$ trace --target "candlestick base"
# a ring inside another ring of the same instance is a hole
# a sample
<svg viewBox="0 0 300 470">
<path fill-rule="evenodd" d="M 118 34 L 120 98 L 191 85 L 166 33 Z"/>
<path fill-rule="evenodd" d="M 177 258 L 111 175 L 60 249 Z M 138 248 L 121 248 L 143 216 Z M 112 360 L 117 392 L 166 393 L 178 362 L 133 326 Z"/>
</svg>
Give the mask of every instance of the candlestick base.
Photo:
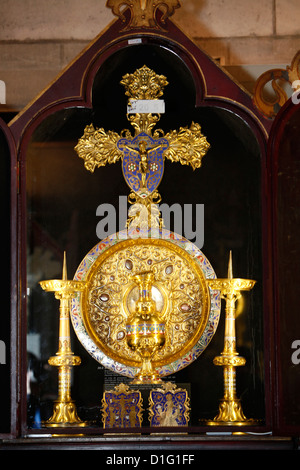
<svg viewBox="0 0 300 470">
<path fill-rule="evenodd" d="M 52 417 L 47 420 L 43 422 L 43 426 L 48 427 L 83 427 L 88 425 L 88 423 L 83 421 L 78 417 L 75 403 L 72 399 L 64 402 L 59 400 L 54 401 L 53 413 Z"/>
<path fill-rule="evenodd" d="M 244 414 L 242 408 L 241 403 L 239 399 L 224 399 L 220 402 L 219 409 L 219 414 L 212 420 L 207 420 L 205 424 L 212 426 L 244 426 L 258 424 L 258 421 L 253 419 L 247 419 Z"/>
</svg>

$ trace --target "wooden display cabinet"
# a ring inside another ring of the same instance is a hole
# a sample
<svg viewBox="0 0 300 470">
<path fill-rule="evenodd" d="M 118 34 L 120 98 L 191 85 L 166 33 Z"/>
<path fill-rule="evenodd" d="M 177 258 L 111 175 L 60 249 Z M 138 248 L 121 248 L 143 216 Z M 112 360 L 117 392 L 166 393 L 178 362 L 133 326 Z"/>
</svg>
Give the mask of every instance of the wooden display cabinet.
<svg viewBox="0 0 300 470">
<path fill-rule="evenodd" d="M 205 226 L 203 251 L 210 261 L 218 277 L 226 276 L 229 250 L 233 251 L 233 271 L 236 276 L 257 280 L 255 288 L 243 296 L 243 309 L 236 322 L 238 352 L 246 358 L 246 365 L 237 371 L 237 391 L 247 417 L 260 420 L 259 425 L 244 427 L 242 436 L 233 434 L 242 430 L 238 427 L 211 429 L 204 421 L 216 416 L 223 389 L 222 370 L 212 364 L 213 358 L 222 352 L 224 337 L 224 304 L 216 334 L 202 355 L 193 364 L 172 377 L 179 384 L 187 384 L 191 400 L 191 420 L 183 435 L 181 430 L 171 429 L 174 438 L 167 444 L 163 434 L 158 441 L 161 447 L 194 449 L 213 448 L 295 448 L 300 431 L 300 407 L 298 397 L 300 374 L 297 351 L 300 347 L 300 324 L 297 318 L 297 295 L 299 239 L 299 108 L 289 100 L 274 119 L 268 119 L 255 106 L 251 97 L 224 70 L 202 51 L 169 19 L 162 23 L 161 12 L 157 11 L 157 27 L 124 28 L 124 23 L 118 18 L 81 53 L 58 78 L 8 124 L 1 120 L 2 179 L 3 225 L 2 251 L 4 298 L 1 319 L 1 338 L 6 344 L 7 361 L 0 369 L 2 389 L 0 434 L 3 448 L 47 448 L 51 432 L 60 437 L 51 438 L 52 447 L 71 448 L 79 443 L 84 447 L 105 449 L 109 442 L 109 430 L 103 430 L 100 409 L 103 386 L 119 380 L 88 355 L 75 336 L 71 337 L 73 350 L 82 358 L 82 365 L 73 372 L 72 393 L 80 415 L 92 424 L 82 429 L 67 429 L 68 440 L 64 437 L 67 428 L 45 429 L 41 422 L 49 417 L 57 391 L 56 371 L 47 364 L 48 358 L 57 351 L 58 317 L 58 302 L 40 288 L 39 281 L 60 276 L 63 252 L 67 251 L 69 277 L 73 275 L 82 258 L 96 244 L 97 206 L 110 202 L 118 211 L 119 197 L 129 194 L 119 165 L 111 165 L 88 174 L 73 149 L 87 124 L 119 132 L 128 125 L 126 118 L 126 98 L 119 82 L 123 75 L 145 64 L 167 77 L 169 84 L 165 91 L 166 112 L 158 125 L 166 131 L 198 121 L 211 146 L 199 170 L 168 164 L 159 190 L 167 204 L 205 204 Z M 155 448 L 151 427 L 144 421 L 140 441 L 130 438 L 130 447 Z M 128 432 L 124 431 L 118 442 L 119 448 L 128 444 Z M 127 23 L 131 13 L 129 9 L 124 12 Z"/>
</svg>

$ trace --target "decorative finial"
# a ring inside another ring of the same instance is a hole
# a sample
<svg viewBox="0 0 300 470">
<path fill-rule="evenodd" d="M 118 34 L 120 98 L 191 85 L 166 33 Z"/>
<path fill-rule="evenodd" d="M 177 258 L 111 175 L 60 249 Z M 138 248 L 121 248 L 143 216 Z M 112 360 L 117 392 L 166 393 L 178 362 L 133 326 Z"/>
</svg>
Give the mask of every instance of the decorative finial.
<svg viewBox="0 0 300 470">
<path fill-rule="evenodd" d="M 64 251 L 63 266 L 62 276 L 62 280 L 67 280 L 67 270 L 66 255 L 66 251 Z"/>
<path fill-rule="evenodd" d="M 126 91 L 125 93 L 130 99 L 137 100 L 150 100 L 157 99 L 162 96 L 164 91 L 164 87 L 168 85 L 168 82 L 165 76 L 156 74 L 156 73 L 145 65 L 133 73 L 128 73 L 122 77 L 120 84 L 124 85 Z"/>
<path fill-rule="evenodd" d="M 112 9 L 113 14 L 119 17 L 122 22 L 126 23 L 126 17 L 123 12 L 124 10 L 121 11 L 121 7 L 127 6 L 130 10 L 130 19 L 124 28 L 124 30 L 128 30 L 136 28 L 165 29 L 159 24 L 156 13 L 158 9 L 163 13 L 160 20 L 163 25 L 167 19 L 174 14 L 175 10 L 176 9 L 181 7 L 179 0 L 107 0 L 106 6 Z"/>
<path fill-rule="evenodd" d="M 228 279 L 233 279 L 233 275 L 232 262 L 232 253 L 231 249 L 229 255 L 228 272 Z"/>
</svg>

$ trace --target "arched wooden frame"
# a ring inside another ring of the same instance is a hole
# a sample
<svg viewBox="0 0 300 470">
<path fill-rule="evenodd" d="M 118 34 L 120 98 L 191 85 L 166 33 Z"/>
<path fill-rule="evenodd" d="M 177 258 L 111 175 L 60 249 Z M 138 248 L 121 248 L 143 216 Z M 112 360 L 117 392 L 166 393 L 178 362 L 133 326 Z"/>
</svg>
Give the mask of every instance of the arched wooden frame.
<svg viewBox="0 0 300 470">
<path fill-rule="evenodd" d="M 29 143 L 34 131 L 45 118 L 59 110 L 75 107 L 92 108 L 91 91 L 95 76 L 102 64 L 115 52 L 131 45 L 134 41 L 161 46 L 175 53 L 186 65 L 194 79 L 196 94 L 196 107 L 206 106 L 217 107 L 228 111 L 241 118 L 251 130 L 257 141 L 261 152 L 262 201 L 263 239 L 263 272 L 264 284 L 264 306 L 265 324 L 269 324 L 272 307 L 272 284 L 269 276 L 271 255 L 270 244 L 271 236 L 268 216 L 270 209 L 270 201 L 266 196 L 269 192 L 269 175 L 267 170 L 266 147 L 271 122 L 261 116 L 253 104 L 250 96 L 237 85 L 213 60 L 209 58 L 171 21 L 167 21 L 167 30 L 156 33 L 142 29 L 128 32 L 120 32 L 122 24 L 118 19 L 88 47 L 46 90 L 22 111 L 10 124 L 10 130 L 16 143 L 18 154 L 20 189 L 18 208 L 17 247 L 20 301 L 20 324 L 26 324 L 26 298 L 25 294 L 26 284 L 26 154 Z M 27 429 L 25 417 L 26 413 L 26 372 L 23 368 L 19 375 L 22 400 L 21 405 L 21 434 L 26 434 Z M 21 357 L 25 357 L 26 346 L 23 338 L 19 338 L 19 359 L 22 364 Z M 266 400 L 266 423 L 269 430 L 271 412 L 269 400 Z M 268 335 L 265 335 L 265 362 L 268 363 Z M 269 389 L 269 370 L 266 366 L 265 371 L 266 388 Z"/>
<path fill-rule="evenodd" d="M 272 381 L 274 385 L 272 400 L 277 405 L 274 409 L 274 433 L 280 435 L 299 436 L 299 410 L 294 409 L 296 422 L 291 422 L 292 418 L 290 406 L 297 399 L 294 395 L 290 396 L 287 384 L 289 379 L 294 382 L 295 387 L 299 386 L 299 365 L 292 364 L 292 340 L 288 345 L 286 341 L 289 336 L 294 340 L 299 340 L 299 322 L 298 303 L 292 300 L 284 308 L 280 297 L 288 290 L 285 278 L 288 272 L 282 270 L 283 258 L 297 260 L 297 252 L 288 254 L 288 247 L 283 242 L 283 233 L 286 232 L 286 238 L 290 236 L 295 238 L 295 234 L 299 233 L 299 225 L 293 228 L 292 234 L 286 224 L 280 225 L 283 216 L 279 214 L 279 203 L 283 196 L 286 197 L 280 186 L 279 179 L 283 174 L 284 167 L 289 165 L 290 154 L 286 154 L 282 145 L 290 145 L 288 126 L 293 119 L 293 125 L 297 124 L 292 133 L 292 138 L 298 140 L 299 131 L 300 107 L 290 98 L 282 107 L 274 120 L 269 137 L 267 163 L 271 175 L 272 213 L 272 259 L 273 279 L 274 315 L 273 320 L 274 336 L 271 343 L 272 363 Z M 293 278 L 290 288 L 298 291 L 297 279 L 298 273 L 294 271 L 289 275 Z M 286 207 L 286 217 L 294 208 L 294 201 L 296 193 L 290 200 L 289 207 Z M 295 153 L 295 161 L 299 163 L 299 153 Z M 284 325 L 290 320 L 290 326 L 287 331 Z M 298 373 L 297 377 L 289 375 Z"/>
<path fill-rule="evenodd" d="M 18 271 L 17 267 L 18 243 L 16 227 L 17 223 L 17 207 L 18 175 L 16 146 L 11 132 L 7 124 L 0 118 L 0 131 L 6 143 L 8 154 L 2 153 L 1 158 L 4 159 L 9 158 L 7 162 L 2 162 L 9 172 L 9 180 L 7 183 L 9 202 L 8 202 L 10 213 L 10 223 L 8 227 L 7 224 L 6 214 L 1 214 L 3 218 L 3 229 L 4 235 L 1 242 L 8 243 L 10 238 L 10 252 L 8 256 L 8 266 L 4 263 L 2 270 L 3 281 L 4 281 L 3 287 L 6 291 L 7 286 L 10 285 L 10 296 L 3 298 L 2 307 L 2 313 L 3 317 L 10 318 L 10 335 L 7 339 L 6 350 L 6 364 L 2 366 L 1 374 L 3 373 L 1 381 L 2 385 L 2 391 L 6 394 L 8 390 L 10 394 L 10 403 L 8 404 L 6 400 L 4 402 L 6 407 L 4 420 L 6 421 L 6 413 L 10 412 L 9 429 L 2 435 L 0 430 L 0 437 L 4 437 L 8 434 L 15 435 L 17 431 L 17 409 L 15 405 L 17 400 L 18 392 L 16 377 L 8 369 L 14 368 L 17 358 L 18 331 L 15 327 L 18 319 Z M 1 340 L 4 331 L 1 331 Z"/>
</svg>

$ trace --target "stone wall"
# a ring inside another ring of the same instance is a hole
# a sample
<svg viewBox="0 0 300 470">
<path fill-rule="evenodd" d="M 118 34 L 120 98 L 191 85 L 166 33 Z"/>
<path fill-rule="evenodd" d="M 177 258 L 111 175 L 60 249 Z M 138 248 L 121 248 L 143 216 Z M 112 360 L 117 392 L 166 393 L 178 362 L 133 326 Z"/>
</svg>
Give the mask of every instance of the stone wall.
<svg viewBox="0 0 300 470">
<path fill-rule="evenodd" d="M 48 85 L 64 67 L 115 18 L 110 9 L 106 8 L 106 0 L 0 0 L 0 79 L 6 83 L 6 109 L 20 110 Z M 176 11 L 173 20 L 204 50 L 211 56 L 216 59 L 244 86 L 251 92 L 256 78 L 264 71 L 275 66 L 286 67 L 300 47 L 300 0 L 181 0 L 182 8 Z"/>
</svg>

